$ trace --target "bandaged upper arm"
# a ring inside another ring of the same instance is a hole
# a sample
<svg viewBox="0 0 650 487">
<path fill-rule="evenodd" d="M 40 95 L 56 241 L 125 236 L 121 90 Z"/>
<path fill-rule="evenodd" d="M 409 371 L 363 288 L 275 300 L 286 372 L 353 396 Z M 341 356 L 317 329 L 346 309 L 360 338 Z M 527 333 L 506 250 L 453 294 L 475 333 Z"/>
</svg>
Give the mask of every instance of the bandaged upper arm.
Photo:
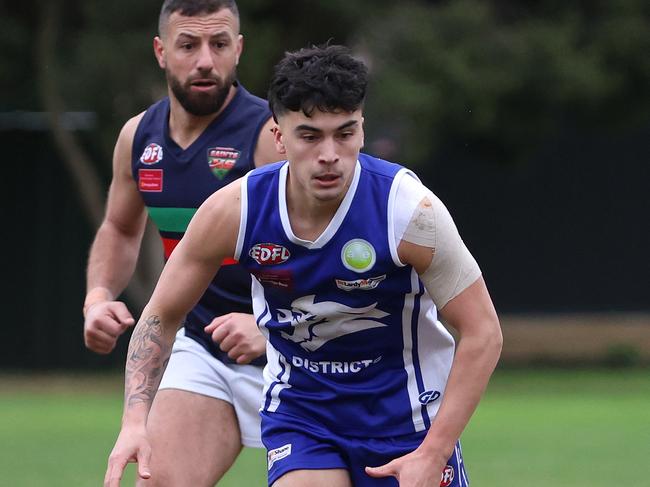
<svg viewBox="0 0 650 487">
<path fill-rule="evenodd" d="M 442 308 L 448 302 L 476 281 L 481 275 L 480 268 L 462 240 L 449 212 L 442 202 L 433 193 L 412 177 L 403 177 L 398 190 L 395 208 L 403 208 L 395 218 L 396 242 L 405 241 L 433 249 L 433 256 L 430 265 L 419 277 L 438 308 Z M 410 213 L 410 217 L 405 216 Z"/>
</svg>

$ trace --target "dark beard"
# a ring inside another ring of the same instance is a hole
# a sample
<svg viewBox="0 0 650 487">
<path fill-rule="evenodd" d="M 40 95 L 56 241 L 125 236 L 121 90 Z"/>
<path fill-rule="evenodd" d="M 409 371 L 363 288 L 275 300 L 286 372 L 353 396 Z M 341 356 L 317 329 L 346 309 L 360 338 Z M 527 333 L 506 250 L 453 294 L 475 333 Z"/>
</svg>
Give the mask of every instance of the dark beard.
<svg viewBox="0 0 650 487">
<path fill-rule="evenodd" d="M 184 85 L 166 69 L 166 75 L 168 83 L 174 95 L 184 109 L 189 113 L 195 116 L 205 116 L 217 113 L 222 107 L 229 93 L 231 86 L 235 83 L 236 77 L 235 71 L 232 72 L 223 80 L 217 77 L 212 78 L 216 80 L 216 92 L 214 95 L 209 93 L 191 93 L 190 80 Z"/>
</svg>

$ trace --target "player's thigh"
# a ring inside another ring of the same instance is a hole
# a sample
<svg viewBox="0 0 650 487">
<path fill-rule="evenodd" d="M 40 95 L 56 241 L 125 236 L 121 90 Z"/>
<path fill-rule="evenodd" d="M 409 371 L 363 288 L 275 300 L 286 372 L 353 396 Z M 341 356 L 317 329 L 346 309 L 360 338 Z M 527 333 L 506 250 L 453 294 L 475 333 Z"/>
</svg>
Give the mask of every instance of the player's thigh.
<svg viewBox="0 0 650 487">
<path fill-rule="evenodd" d="M 271 487 L 353 487 L 348 472 L 343 469 L 324 469 L 322 470 L 294 470 L 285 474 L 273 483 Z"/>
<path fill-rule="evenodd" d="M 158 392 L 154 400 L 147 422 L 147 429 L 152 449 L 151 469 L 152 477 L 149 481 L 140 481 L 137 485 L 148 486 L 213 486 L 233 464 L 242 447 L 237 417 L 231 404 L 225 401 L 195 393 L 172 389 L 166 389 Z"/>
</svg>

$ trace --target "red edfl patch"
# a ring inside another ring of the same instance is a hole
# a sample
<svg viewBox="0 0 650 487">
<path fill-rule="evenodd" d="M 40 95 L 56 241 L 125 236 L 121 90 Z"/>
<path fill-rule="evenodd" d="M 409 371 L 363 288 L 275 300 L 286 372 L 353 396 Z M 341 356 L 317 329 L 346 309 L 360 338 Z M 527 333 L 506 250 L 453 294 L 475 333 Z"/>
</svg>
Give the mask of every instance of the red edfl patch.
<svg viewBox="0 0 650 487">
<path fill-rule="evenodd" d="M 454 479 L 455 474 L 453 466 L 449 465 L 447 465 L 444 469 L 442 473 L 440 487 L 449 487 L 453 481 Z"/>
<path fill-rule="evenodd" d="M 259 243 L 252 247 L 249 252 L 249 256 L 255 260 L 259 265 L 277 265 L 286 262 L 290 257 L 290 251 L 283 246 L 271 243 Z"/>
<path fill-rule="evenodd" d="M 140 191 L 145 192 L 162 192 L 163 188 L 163 169 L 139 169 L 138 174 L 138 186 Z"/>
<path fill-rule="evenodd" d="M 148 165 L 152 165 L 157 163 L 161 161 L 163 157 L 163 150 L 161 146 L 154 143 L 150 143 L 144 150 L 140 160 L 143 164 Z"/>
</svg>

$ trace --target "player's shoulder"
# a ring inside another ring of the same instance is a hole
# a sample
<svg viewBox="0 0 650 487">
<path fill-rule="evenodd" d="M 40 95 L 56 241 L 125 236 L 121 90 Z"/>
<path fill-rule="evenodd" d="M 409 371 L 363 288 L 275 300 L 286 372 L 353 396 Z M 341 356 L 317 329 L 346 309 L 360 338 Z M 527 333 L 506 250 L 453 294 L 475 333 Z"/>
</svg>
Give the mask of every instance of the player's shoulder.
<svg viewBox="0 0 650 487">
<path fill-rule="evenodd" d="M 238 83 L 238 92 L 243 101 L 248 104 L 252 106 L 264 111 L 268 111 L 269 109 L 268 101 L 267 100 L 257 96 L 250 92 L 240 83 Z"/>
<path fill-rule="evenodd" d="M 362 170 L 373 175 L 392 179 L 401 173 L 409 172 L 409 170 L 400 164 L 375 157 L 365 153 L 360 153 L 358 159 L 361 166 Z"/>
<path fill-rule="evenodd" d="M 257 168 L 249 172 L 246 176 L 248 178 L 258 178 L 267 176 L 271 174 L 279 172 L 282 168 L 288 161 L 284 160 L 267 164 Z"/>
</svg>

